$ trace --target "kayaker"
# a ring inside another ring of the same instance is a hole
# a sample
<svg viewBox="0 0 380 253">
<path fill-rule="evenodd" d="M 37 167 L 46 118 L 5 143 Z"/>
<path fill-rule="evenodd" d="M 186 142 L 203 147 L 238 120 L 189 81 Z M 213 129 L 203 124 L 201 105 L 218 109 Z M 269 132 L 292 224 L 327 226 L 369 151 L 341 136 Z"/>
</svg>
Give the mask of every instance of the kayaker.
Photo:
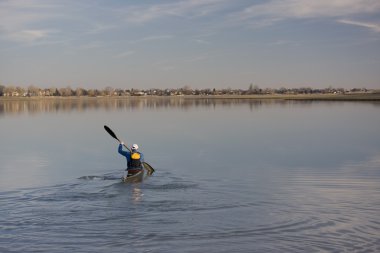
<svg viewBox="0 0 380 253">
<path fill-rule="evenodd" d="M 139 148 L 137 144 L 133 144 L 131 148 L 131 153 L 128 149 L 128 151 L 124 151 L 123 148 L 124 143 L 122 141 L 119 145 L 118 149 L 118 153 L 126 157 L 127 161 L 127 169 L 126 169 L 128 173 L 127 176 L 130 176 L 135 174 L 139 172 L 143 169 L 143 167 L 142 163 L 144 162 L 144 158 L 143 154 L 138 151 L 138 147 Z"/>
</svg>

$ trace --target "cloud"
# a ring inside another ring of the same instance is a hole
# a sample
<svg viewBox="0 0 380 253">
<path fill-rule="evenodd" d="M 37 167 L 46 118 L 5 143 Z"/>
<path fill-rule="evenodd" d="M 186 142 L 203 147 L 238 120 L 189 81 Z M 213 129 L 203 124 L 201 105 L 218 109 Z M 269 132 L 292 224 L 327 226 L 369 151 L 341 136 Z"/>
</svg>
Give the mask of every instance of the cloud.
<svg viewBox="0 0 380 253">
<path fill-rule="evenodd" d="M 207 45 L 212 44 L 210 42 L 205 40 L 199 39 L 194 39 L 193 41 L 197 43 L 198 44 L 202 44 Z"/>
<path fill-rule="evenodd" d="M 125 51 L 127 52 L 123 52 L 115 56 L 115 58 L 126 58 L 136 53 L 133 51 Z"/>
<path fill-rule="evenodd" d="M 230 18 L 236 22 L 245 22 L 249 24 L 257 24 L 258 26 L 265 25 L 270 25 L 286 19 L 297 19 L 320 18 L 341 18 L 356 15 L 363 15 L 380 12 L 380 1 L 376 0 L 307 0 L 309 1 L 301 0 L 270 0 L 272 1 L 267 1 L 261 4 L 255 4 L 248 7 L 242 11 L 232 14 Z"/>
<path fill-rule="evenodd" d="M 249 16 L 257 14 L 257 11 L 260 11 L 260 15 L 265 16 L 265 15 L 282 18 L 302 18 L 325 17 L 332 17 L 350 15 L 364 13 L 373 13 L 380 9 L 380 2 L 376 0 L 310 0 L 306 1 L 302 0 L 273 0 L 264 4 L 251 6 L 250 8 L 245 9 L 245 16 Z"/>
<path fill-rule="evenodd" d="M 341 19 L 337 22 L 344 24 L 357 26 L 369 29 L 375 32 L 380 33 L 380 25 L 379 23 L 375 23 L 363 22 L 351 20 L 345 19 Z"/>
<path fill-rule="evenodd" d="M 110 30 L 118 28 L 117 27 L 117 25 L 109 25 L 98 23 L 93 23 L 86 33 L 89 34 L 98 34 L 106 32 Z"/>
<path fill-rule="evenodd" d="M 81 46 L 80 49 L 88 50 L 89 49 L 95 49 L 99 48 L 104 47 L 104 43 L 99 41 L 92 41 L 88 43 Z"/>
<path fill-rule="evenodd" d="M 50 31 L 46 30 L 22 30 L 24 31 L 13 32 L 8 34 L 8 37 L 12 40 L 18 42 L 33 42 L 48 37 L 50 33 Z"/>
<path fill-rule="evenodd" d="M 48 28 L 44 23 L 49 20 L 62 16 L 56 11 L 59 6 L 55 4 L 50 4 L 43 1 L 35 1 L 31 0 L 29 1 L 4 1 L 0 2 L 0 34 L 2 38 L 10 41 L 24 43 L 29 43 L 41 40 L 46 38 L 53 33 L 58 33 L 57 29 Z"/>
<path fill-rule="evenodd" d="M 296 46 L 300 45 L 300 42 L 288 40 L 277 40 L 277 41 L 270 43 L 267 45 L 274 46 Z"/>
<path fill-rule="evenodd" d="M 30 45 L 37 41 L 40 43 L 43 38 L 46 43 L 57 43 L 67 42 L 68 36 L 72 39 L 86 36 L 87 35 L 94 35 L 108 31 L 118 26 L 118 24 L 104 24 L 102 19 L 91 17 L 102 10 L 102 15 L 109 10 L 99 8 L 96 4 L 89 3 L 82 1 L 69 1 L 65 2 L 45 0 L 25 0 L 9 1 L 5 0 L 0 2 L 0 36 L 5 40 Z M 57 34 L 64 34 L 65 38 L 61 37 L 59 38 L 52 36 Z M 115 20 L 110 12 L 111 20 Z"/>
<path fill-rule="evenodd" d="M 190 63 L 203 61 L 208 59 L 211 57 L 207 54 L 203 55 L 201 55 L 195 56 L 185 61 L 186 62 Z"/>
<path fill-rule="evenodd" d="M 165 66 L 161 67 L 161 70 L 164 71 L 171 71 L 177 69 L 175 68 L 177 67 L 173 66 L 167 65 L 169 66 Z"/>
<path fill-rule="evenodd" d="M 187 1 L 176 1 L 172 3 L 164 3 L 147 6 L 148 5 L 138 6 L 134 6 L 128 7 L 122 11 L 125 15 L 126 20 L 130 22 L 137 23 L 145 23 L 157 19 L 165 17 L 175 16 L 191 18 L 189 17 L 196 17 L 205 16 L 224 8 L 224 3 L 229 2 L 226 0 L 189 0 Z"/>
<path fill-rule="evenodd" d="M 167 40 L 172 38 L 175 36 L 171 35 L 158 35 L 154 36 L 150 36 L 135 40 L 129 42 L 132 43 L 137 43 L 151 41 L 163 40 Z"/>
</svg>

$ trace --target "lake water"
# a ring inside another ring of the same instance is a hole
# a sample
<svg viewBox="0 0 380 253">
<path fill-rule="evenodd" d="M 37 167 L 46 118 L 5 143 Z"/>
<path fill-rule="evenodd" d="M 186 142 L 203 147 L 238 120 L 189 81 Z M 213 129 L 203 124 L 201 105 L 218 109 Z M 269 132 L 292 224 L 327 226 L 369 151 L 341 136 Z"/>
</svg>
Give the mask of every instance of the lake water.
<svg viewBox="0 0 380 253">
<path fill-rule="evenodd" d="M 138 99 L 103 99 L 28 101 L 0 101 L 0 252 L 234 252 L 380 252 L 380 102 L 315 102 L 259 100 L 216 100 L 156 99 L 142 98 Z M 138 143 L 148 163 L 157 171 L 142 183 L 124 184 L 120 179 L 126 164 L 125 159 L 117 153 L 118 142 L 104 131 L 103 125 L 108 125 L 126 144 Z"/>
</svg>

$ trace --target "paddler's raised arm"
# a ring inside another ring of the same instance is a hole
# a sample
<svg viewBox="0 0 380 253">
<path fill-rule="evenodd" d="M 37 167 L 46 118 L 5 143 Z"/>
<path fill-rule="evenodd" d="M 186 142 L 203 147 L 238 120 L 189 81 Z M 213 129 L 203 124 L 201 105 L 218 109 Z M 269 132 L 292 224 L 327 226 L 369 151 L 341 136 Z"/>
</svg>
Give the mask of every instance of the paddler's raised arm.
<svg viewBox="0 0 380 253">
<path fill-rule="evenodd" d="M 126 156 L 130 153 L 128 151 L 124 151 L 123 148 L 124 143 L 122 142 L 121 142 L 118 147 L 118 153 L 122 155 Z"/>
</svg>

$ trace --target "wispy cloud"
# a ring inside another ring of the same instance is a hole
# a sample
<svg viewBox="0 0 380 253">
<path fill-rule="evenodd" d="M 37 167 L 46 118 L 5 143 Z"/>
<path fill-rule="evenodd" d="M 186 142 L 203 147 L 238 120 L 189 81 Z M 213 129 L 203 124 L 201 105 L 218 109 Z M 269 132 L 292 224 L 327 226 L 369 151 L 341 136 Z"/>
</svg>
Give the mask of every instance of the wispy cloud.
<svg viewBox="0 0 380 253">
<path fill-rule="evenodd" d="M 149 36 L 139 39 L 131 41 L 129 42 L 132 43 L 138 43 L 152 41 L 162 40 L 166 40 L 170 39 L 174 37 L 173 35 L 157 35 L 155 36 Z"/>
<path fill-rule="evenodd" d="M 254 24 L 258 26 L 269 25 L 287 19 L 327 18 L 340 18 L 349 17 L 355 15 L 363 15 L 372 13 L 376 13 L 380 11 L 380 1 L 376 0 L 307 0 L 309 1 L 301 0 L 270 0 L 272 1 L 267 1 L 261 4 L 255 4 L 250 6 L 239 12 L 235 13 L 230 16 L 232 21 L 239 23 Z"/>
<path fill-rule="evenodd" d="M 30 45 L 39 44 L 43 41 L 47 43 L 53 42 L 55 43 L 59 40 L 67 42 L 68 33 L 72 40 L 74 36 L 78 37 L 82 37 L 89 34 L 92 35 L 107 31 L 116 27 L 116 24 L 103 24 L 102 22 L 92 18 L 89 10 L 96 10 L 95 3 L 93 5 L 79 1 L 70 1 L 64 2 L 45 0 L 26 0 L 8 1 L 0 1 L 0 37 L 4 40 Z"/>
<path fill-rule="evenodd" d="M 54 17 L 56 18 L 60 16 L 59 14 L 54 12 L 59 6 L 57 5 L 42 1 L 4 1 L 0 2 L 0 36 L 11 41 L 29 43 L 46 38 L 53 33 L 57 33 L 56 29 L 47 28 L 42 25 L 43 21 L 49 20 Z"/>
<path fill-rule="evenodd" d="M 104 46 L 104 43 L 99 41 L 93 41 L 91 42 L 90 42 L 87 44 L 82 45 L 80 48 L 81 49 L 87 50 L 91 49 L 95 49 L 100 48 Z"/>
<path fill-rule="evenodd" d="M 174 70 L 178 67 L 178 64 L 174 64 L 174 62 L 172 62 L 172 60 L 163 59 L 165 60 L 161 60 L 155 63 L 154 64 L 153 66 L 159 70 L 162 71 L 166 72 Z"/>
<path fill-rule="evenodd" d="M 123 52 L 119 54 L 115 55 L 115 58 L 127 58 L 136 53 L 134 52 L 136 51 L 125 51 L 127 52 Z"/>
<path fill-rule="evenodd" d="M 345 19 L 339 19 L 338 22 L 349 25 L 357 26 L 369 29 L 375 32 L 380 33 L 380 25 L 379 23 L 375 23 L 363 22 L 351 20 Z"/>
<path fill-rule="evenodd" d="M 165 65 L 167 66 L 162 66 L 161 69 L 163 71 L 171 71 L 176 69 L 176 67 L 172 65 Z"/>
<path fill-rule="evenodd" d="M 12 32 L 8 33 L 8 38 L 9 38 L 14 41 L 19 42 L 33 42 L 48 37 L 51 32 L 48 30 L 24 30 L 20 31 Z"/>
<path fill-rule="evenodd" d="M 376 0 L 334 0 L 336 1 L 328 0 L 310 0 L 306 1 L 302 0 L 273 0 L 259 5 L 254 5 L 245 9 L 243 17 L 247 18 L 258 15 L 263 16 L 269 15 L 267 16 L 282 18 L 302 18 L 325 17 L 332 17 L 350 15 L 364 13 L 374 13 L 380 9 L 380 2 Z"/>
<path fill-rule="evenodd" d="M 277 40 L 277 41 L 269 43 L 267 44 L 270 46 L 299 46 L 300 44 L 300 42 L 299 41 L 283 40 Z"/>
<path fill-rule="evenodd" d="M 212 44 L 210 42 L 205 40 L 199 39 L 194 39 L 193 41 L 197 43 L 198 44 L 202 44 L 207 45 Z"/>
<path fill-rule="evenodd" d="M 204 61 L 210 58 L 210 55 L 206 54 L 201 55 L 195 56 L 189 59 L 185 60 L 185 62 L 190 63 Z"/>
<path fill-rule="evenodd" d="M 175 16 L 191 18 L 192 17 L 196 17 L 205 16 L 209 14 L 217 11 L 224 8 L 224 3 L 229 2 L 226 0 L 190 0 L 186 1 L 175 1 L 172 3 L 160 3 L 152 5 L 136 6 L 129 7 L 123 11 L 125 14 L 125 19 L 130 22 L 139 23 L 145 23 L 157 19 L 165 17 Z"/>
<path fill-rule="evenodd" d="M 116 29 L 117 27 L 117 25 L 108 25 L 100 23 L 93 23 L 86 33 L 89 34 L 97 34 L 109 31 L 109 30 Z"/>
</svg>

